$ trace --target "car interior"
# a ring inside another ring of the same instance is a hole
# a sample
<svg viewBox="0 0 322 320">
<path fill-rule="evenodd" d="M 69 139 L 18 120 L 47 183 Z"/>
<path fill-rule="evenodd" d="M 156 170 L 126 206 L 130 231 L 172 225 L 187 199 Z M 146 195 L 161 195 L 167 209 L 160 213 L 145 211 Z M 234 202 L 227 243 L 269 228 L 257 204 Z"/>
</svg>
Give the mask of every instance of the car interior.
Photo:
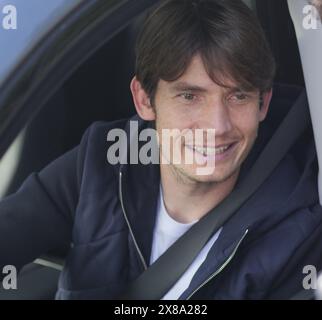
<svg viewBox="0 0 322 320">
<path fill-rule="evenodd" d="M 95 121 L 110 121 L 130 117 L 135 111 L 129 88 L 129 84 L 134 74 L 134 65 L 135 59 L 134 46 L 136 37 L 147 13 L 145 11 L 140 17 L 116 35 L 96 52 L 74 72 L 72 76 L 62 84 L 59 90 L 47 103 L 28 126 L 22 131 L 19 138 L 15 143 L 19 145 L 19 158 L 13 169 L 13 173 L 1 197 L 15 192 L 30 173 L 40 170 L 56 158 L 77 145 L 87 127 Z M 294 27 L 290 14 L 287 1 L 253 0 L 246 2 L 257 14 L 266 34 L 276 59 L 278 68 L 276 78 L 277 92 L 280 84 L 305 88 L 300 53 Z M 6 291 L 0 288 L 0 299 L 54 299 L 59 274 L 70 244 L 66 243 L 66 246 L 49 253 L 23 268 L 19 276 L 19 288 L 14 292 Z M 274 119 L 276 119 L 275 112 L 286 112 L 282 108 L 271 113 L 269 120 L 275 126 Z M 287 104 L 287 97 L 283 97 L 284 101 L 275 101 L 279 105 Z"/>
</svg>

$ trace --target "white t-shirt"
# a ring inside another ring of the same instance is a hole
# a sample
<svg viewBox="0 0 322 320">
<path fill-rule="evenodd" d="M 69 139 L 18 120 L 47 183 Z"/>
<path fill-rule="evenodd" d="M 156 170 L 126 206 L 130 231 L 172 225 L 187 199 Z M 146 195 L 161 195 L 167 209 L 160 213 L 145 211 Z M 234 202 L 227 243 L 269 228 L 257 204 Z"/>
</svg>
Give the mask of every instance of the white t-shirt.
<svg viewBox="0 0 322 320">
<path fill-rule="evenodd" d="M 163 199 L 162 190 L 160 187 L 160 193 L 159 197 L 156 221 L 153 238 L 152 250 L 150 260 L 150 264 L 154 263 L 173 243 L 194 225 L 197 221 L 187 224 L 179 223 L 170 216 L 166 210 Z M 162 299 L 163 300 L 177 300 L 188 287 L 194 275 L 204 261 L 210 249 L 218 238 L 222 229 L 220 229 L 208 242 L 201 251 L 186 271 L 176 283 Z"/>
</svg>

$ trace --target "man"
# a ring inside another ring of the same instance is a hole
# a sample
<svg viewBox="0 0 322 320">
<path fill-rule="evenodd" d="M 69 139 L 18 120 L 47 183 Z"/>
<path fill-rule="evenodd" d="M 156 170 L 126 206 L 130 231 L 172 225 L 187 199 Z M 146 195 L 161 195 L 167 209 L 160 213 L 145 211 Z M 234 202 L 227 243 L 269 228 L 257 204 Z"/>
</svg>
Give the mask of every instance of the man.
<svg viewBox="0 0 322 320">
<path fill-rule="evenodd" d="M 264 126 L 271 99 L 275 65 L 261 28 L 254 15 L 240 0 L 169 0 L 163 2 L 148 18 L 139 37 L 137 48 L 136 75 L 130 85 L 138 115 L 131 122 L 95 123 L 86 132 L 79 147 L 64 155 L 38 174 L 31 175 L 17 193 L 3 200 L 0 205 L 0 265 L 11 264 L 20 267 L 68 240 L 72 243 L 60 280 L 57 299 L 117 298 L 129 284 L 153 263 L 182 235 L 194 224 L 225 199 L 245 175 L 272 133 L 269 127 Z M 278 297 L 287 298 L 302 288 L 303 268 L 307 264 L 321 266 L 321 245 L 317 246 L 322 230 L 322 211 L 319 205 L 316 183 L 316 160 L 312 136 L 300 141 L 301 151 L 289 153 L 259 189 L 208 242 L 176 284 L 161 299 L 262 299 Z M 133 122 L 137 124 L 139 133 L 155 127 L 160 149 L 159 164 L 131 163 L 133 148 Z M 120 163 L 110 158 L 114 145 L 111 132 L 125 130 L 128 144 L 120 148 Z M 170 144 L 166 133 L 173 129 Z M 197 137 L 197 130 L 203 133 Z"/>
</svg>

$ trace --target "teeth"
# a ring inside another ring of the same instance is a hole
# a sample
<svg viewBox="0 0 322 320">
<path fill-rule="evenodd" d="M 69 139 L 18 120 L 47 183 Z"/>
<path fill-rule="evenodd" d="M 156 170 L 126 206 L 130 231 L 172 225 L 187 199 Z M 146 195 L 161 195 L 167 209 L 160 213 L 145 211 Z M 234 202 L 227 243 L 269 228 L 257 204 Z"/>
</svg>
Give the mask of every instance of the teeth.
<svg viewBox="0 0 322 320">
<path fill-rule="evenodd" d="M 205 148 L 201 147 L 193 147 L 194 151 L 198 151 L 197 152 L 204 155 L 205 156 L 218 155 L 223 153 L 229 148 L 229 144 L 228 146 L 217 148 L 209 147 Z"/>
</svg>

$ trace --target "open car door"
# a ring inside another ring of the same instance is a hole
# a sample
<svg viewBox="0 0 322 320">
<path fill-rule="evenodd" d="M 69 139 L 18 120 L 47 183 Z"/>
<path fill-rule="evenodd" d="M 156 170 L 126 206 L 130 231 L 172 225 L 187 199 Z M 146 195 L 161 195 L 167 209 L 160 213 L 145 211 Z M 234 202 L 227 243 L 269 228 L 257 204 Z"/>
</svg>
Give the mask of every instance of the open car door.
<svg viewBox="0 0 322 320">
<path fill-rule="evenodd" d="M 320 123 L 322 116 L 322 86 L 321 82 L 322 68 L 322 0 L 288 0 L 288 4 L 290 12 L 294 25 L 298 42 L 301 58 L 308 98 L 314 134 L 316 146 L 319 165 L 320 169 L 322 165 L 322 127 Z M 322 274 L 317 282 L 317 298 L 322 300 Z M 322 181 L 321 170 L 318 177 L 320 204 L 322 197 Z M 305 297 L 304 292 L 298 298 Z"/>
<path fill-rule="evenodd" d="M 322 128 L 320 122 L 322 118 L 322 96 L 321 85 L 322 63 L 322 25 L 321 21 L 322 17 L 322 0 L 288 0 L 288 4 L 295 28 L 301 57 L 307 92 L 309 103 L 315 139 L 319 163 L 319 167 L 321 168 L 322 162 Z M 322 178 L 320 173 L 319 175 L 319 186 L 320 202 L 322 198 Z"/>
</svg>

